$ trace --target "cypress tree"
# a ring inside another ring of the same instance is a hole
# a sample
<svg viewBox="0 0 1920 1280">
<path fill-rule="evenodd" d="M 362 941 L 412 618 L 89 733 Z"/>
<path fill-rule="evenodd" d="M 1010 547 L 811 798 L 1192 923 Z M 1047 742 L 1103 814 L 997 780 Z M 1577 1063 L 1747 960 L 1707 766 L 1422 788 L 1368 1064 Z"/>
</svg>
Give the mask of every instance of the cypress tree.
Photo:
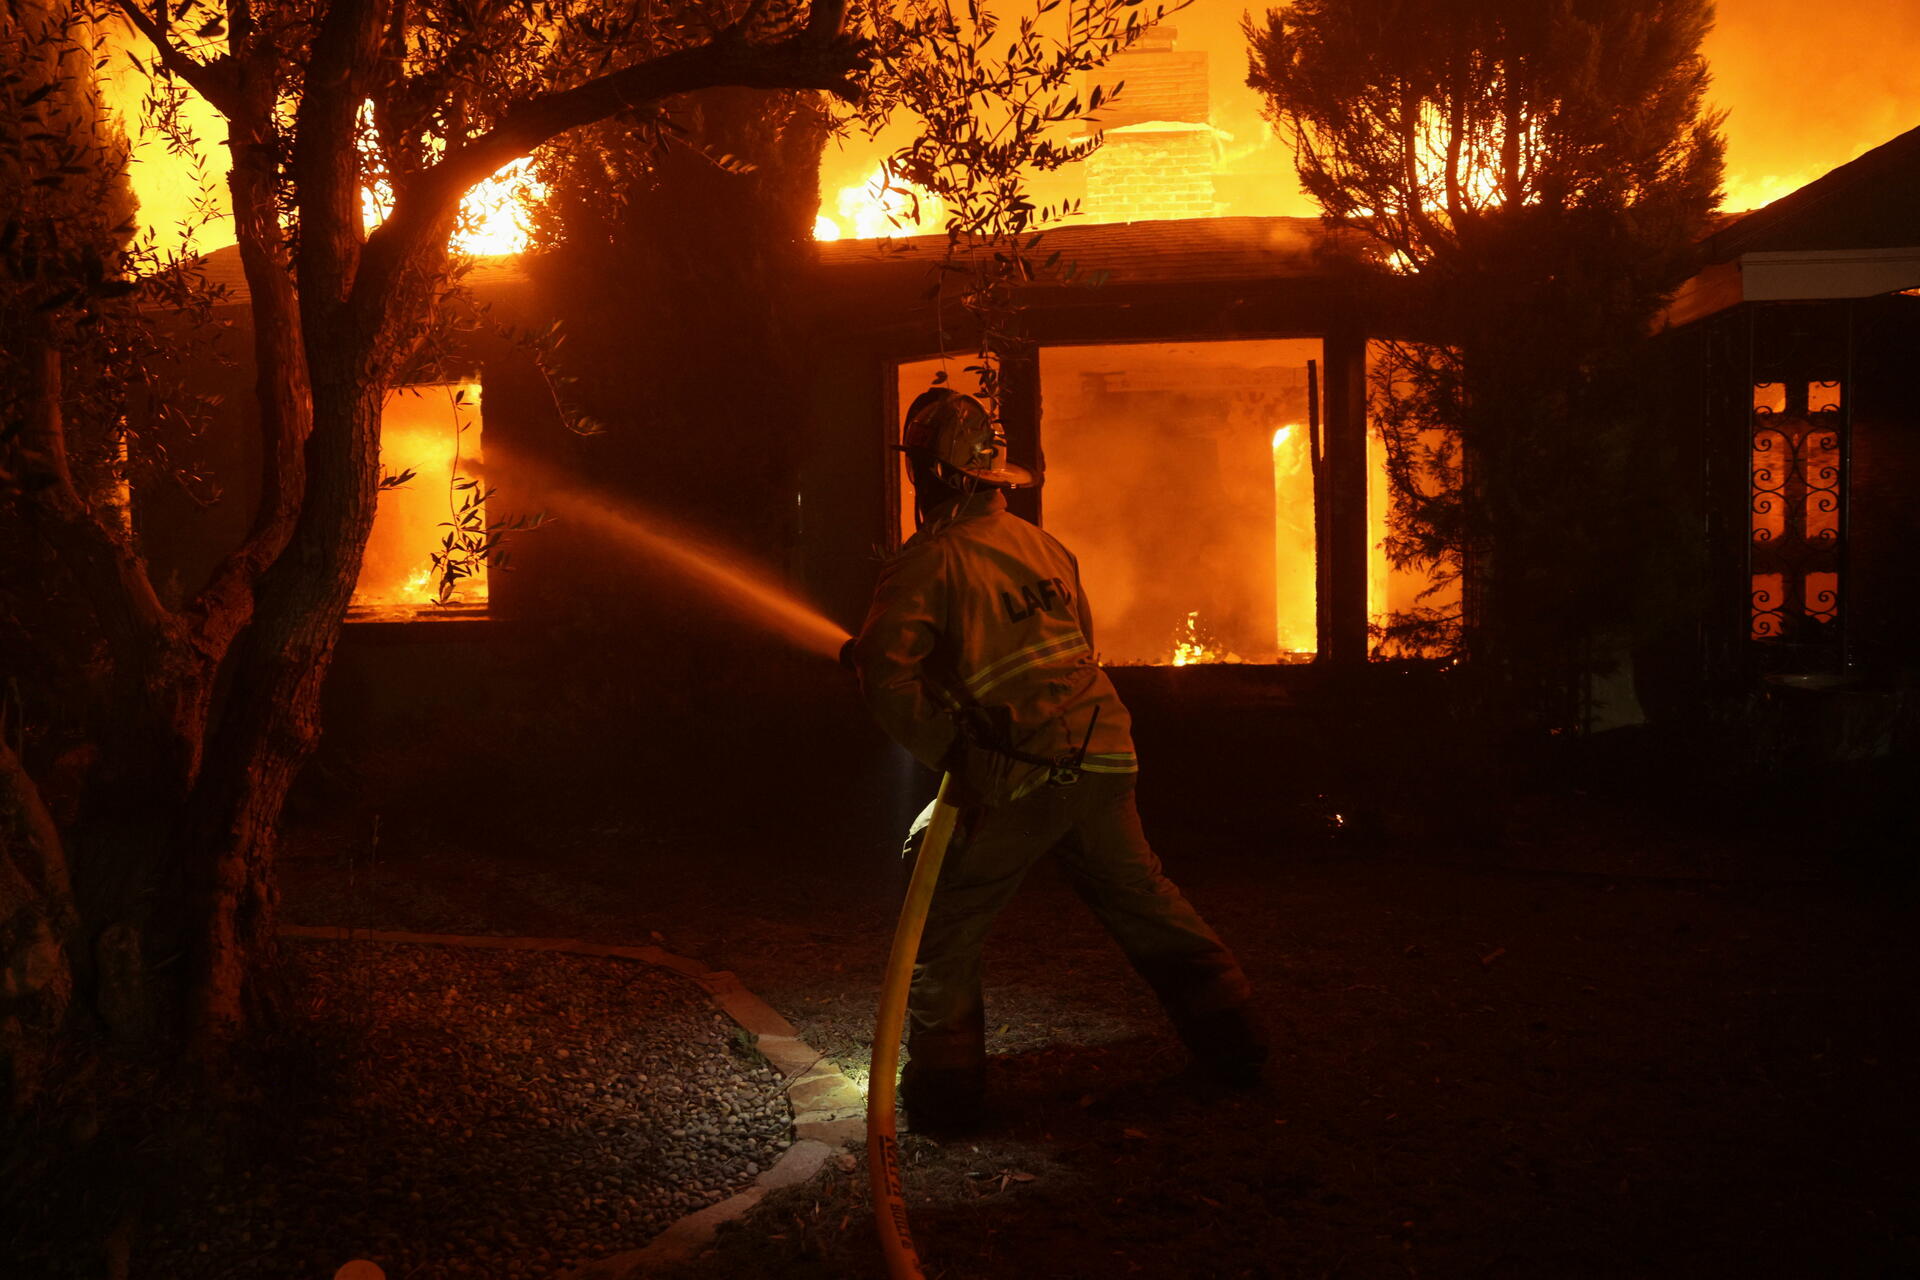
<svg viewBox="0 0 1920 1280">
<path fill-rule="evenodd" d="M 1329 223 L 1363 232 L 1382 270 L 1407 276 L 1413 301 L 1398 339 L 1377 347 L 1374 415 L 1389 448 L 1391 559 L 1466 586 L 1463 610 L 1396 618 L 1383 637 L 1460 643 L 1501 729 L 1578 726 L 1583 677 L 1621 649 L 1662 550 L 1663 525 L 1645 459 L 1634 364 L 1649 323 L 1690 268 L 1691 252 L 1719 198 L 1723 147 L 1700 46 L 1714 19 L 1709 0 L 1304 0 L 1248 23 L 1251 85 L 1266 96 L 1270 118 L 1295 149 L 1300 178 Z"/>
</svg>

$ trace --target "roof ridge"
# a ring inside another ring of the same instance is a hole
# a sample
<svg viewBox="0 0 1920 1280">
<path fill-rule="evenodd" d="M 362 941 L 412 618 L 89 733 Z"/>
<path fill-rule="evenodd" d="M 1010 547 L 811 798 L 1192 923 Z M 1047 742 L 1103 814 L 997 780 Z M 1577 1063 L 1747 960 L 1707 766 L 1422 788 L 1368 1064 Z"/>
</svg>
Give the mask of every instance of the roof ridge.
<svg viewBox="0 0 1920 1280">
<path fill-rule="evenodd" d="M 1895 136 L 1766 205 L 1739 216 L 1702 238 L 1710 261 L 1724 261 L 1737 255 L 1770 233 L 1856 191 L 1861 185 L 1877 183 L 1890 170 L 1898 170 L 1904 163 L 1920 174 L 1920 125 Z"/>
</svg>

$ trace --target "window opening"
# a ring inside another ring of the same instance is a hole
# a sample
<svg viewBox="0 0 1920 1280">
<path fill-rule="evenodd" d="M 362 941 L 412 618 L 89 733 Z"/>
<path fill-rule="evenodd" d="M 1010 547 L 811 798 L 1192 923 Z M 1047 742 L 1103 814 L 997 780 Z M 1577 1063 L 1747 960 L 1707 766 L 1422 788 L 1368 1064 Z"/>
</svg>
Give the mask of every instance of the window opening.
<svg viewBox="0 0 1920 1280">
<path fill-rule="evenodd" d="M 1316 564 L 1307 382 L 1307 361 L 1321 359 L 1317 339 L 1043 347 L 1039 353 L 1046 484 L 1040 501 L 1044 524 L 1077 555 L 1094 618 L 1096 645 L 1106 663 L 1148 665 L 1308 661 L 1316 650 Z"/>
<path fill-rule="evenodd" d="M 383 477 L 408 476 L 403 482 L 382 489 L 348 616 L 355 621 L 402 621 L 428 617 L 484 613 L 489 591 L 485 563 L 459 554 L 461 526 L 486 522 L 480 502 L 481 418 L 478 382 L 402 386 L 391 391 L 382 410 L 380 452 Z M 445 556 L 450 543 L 455 549 L 456 571 L 450 583 L 435 563 L 436 554 Z"/>
<path fill-rule="evenodd" d="M 1367 384 L 1370 390 L 1367 448 L 1368 617 L 1374 633 L 1370 656 L 1376 660 L 1407 658 L 1446 658 L 1455 651 L 1450 639 L 1461 613 L 1462 585 L 1458 577 L 1435 584 L 1433 567 L 1395 567 L 1386 548 L 1392 533 L 1393 494 L 1385 426 L 1373 412 L 1372 398 L 1387 393 L 1404 397 L 1414 389 L 1398 382 L 1384 391 L 1377 382 L 1381 367 L 1394 359 L 1381 342 L 1370 342 L 1367 355 Z M 1430 498 L 1445 494 L 1449 477 L 1440 473 L 1439 462 L 1457 444 L 1444 428 L 1418 428 L 1406 478 Z"/>
</svg>

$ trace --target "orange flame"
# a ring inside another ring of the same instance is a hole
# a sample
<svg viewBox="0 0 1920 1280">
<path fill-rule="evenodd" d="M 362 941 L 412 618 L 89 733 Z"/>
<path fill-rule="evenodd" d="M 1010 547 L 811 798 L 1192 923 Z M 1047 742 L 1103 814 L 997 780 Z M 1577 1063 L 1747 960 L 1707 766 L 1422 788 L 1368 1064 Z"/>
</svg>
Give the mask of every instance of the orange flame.
<svg viewBox="0 0 1920 1280">
<path fill-rule="evenodd" d="M 1184 666 L 1204 662 L 1218 661 L 1217 657 L 1210 651 L 1198 635 L 1198 610 L 1188 612 L 1185 624 L 1185 637 L 1177 640 L 1169 661 L 1172 666 Z"/>
<path fill-rule="evenodd" d="M 1204 664 L 1238 664 L 1246 661 L 1241 655 L 1230 650 L 1208 644 L 1201 631 L 1198 609 L 1187 613 L 1182 634 L 1177 635 L 1173 650 L 1167 661 L 1167 665 L 1180 666 Z"/>
<path fill-rule="evenodd" d="M 815 221 L 814 238 L 823 242 L 845 238 L 868 239 L 927 234 L 940 230 L 945 216 L 944 204 L 931 192 L 901 179 L 889 177 L 884 167 L 877 167 L 865 181 L 840 188 L 834 200 L 833 212 L 829 213 L 824 203 Z"/>
<path fill-rule="evenodd" d="M 1277 428 L 1272 437 L 1274 508 L 1275 635 L 1280 661 L 1295 661 L 1311 656 L 1317 648 L 1317 598 L 1316 539 L 1311 509 L 1312 493 L 1310 441 L 1295 422 Z M 1308 509 L 1302 514 L 1300 496 L 1306 495 Z"/>
<path fill-rule="evenodd" d="M 529 209 L 548 192 L 546 186 L 532 176 L 532 159 L 524 157 L 508 163 L 468 191 L 463 200 L 450 243 L 455 249 L 476 256 L 514 255 L 526 251 L 530 242 Z M 392 205 L 391 186 L 380 180 L 362 191 L 363 228 L 369 232 L 383 223 Z"/>
<path fill-rule="evenodd" d="M 440 548 L 451 516 L 449 503 L 455 481 L 471 475 L 481 463 L 478 384 L 402 387 L 390 394 L 381 414 L 381 467 L 390 476 L 412 471 L 411 481 L 382 491 L 351 604 L 356 613 L 410 613 L 441 603 L 431 557 Z M 482 563 L 471 576 L 462 578 L 447 603 L 464 606 L 483 605 L 489 597 L 485 567 Z"/>
</svg>

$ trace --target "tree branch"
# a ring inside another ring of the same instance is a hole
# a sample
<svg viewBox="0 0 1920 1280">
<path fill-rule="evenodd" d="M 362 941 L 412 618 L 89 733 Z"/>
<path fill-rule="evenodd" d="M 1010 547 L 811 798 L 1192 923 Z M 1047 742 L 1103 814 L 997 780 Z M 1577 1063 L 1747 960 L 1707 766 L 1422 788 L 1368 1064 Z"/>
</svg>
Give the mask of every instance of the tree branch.
<svg viewBox="0 0 1920 1280">
<path fill-rule="evenodd" d="M 229 182 L 237 243 L 248 285 L 254 345 L 255 393 L 261 440 L 261 493 L 254 521 L 244 543 L 224 561 L 187 611 L 194 645 L 205 660 L 217 664 L 254 612 L 257 579 L 287 545 L 305 489 L 304 447 L 311 430 L 312 411 L 300 309 L 280 223 L 277 197 L 280 163 L 274 110 L 281 88 L 274 51 L 264 40 L 238 62 L 237 110 L 229 115 L 229 146 L 234 163 Z M 254 23 L 246 0 L 233 0 L 231 11 L 235 34 Z"/>
<path fill-rule="evenodd" d="M 184 81 L 224 115 L 231 115 L 238 105 L 231 60 L 227 54 L 205 63 L 195 60 L 172 44 L 168 29 L 145 14 L 133 0 L 115 0 L 115 5 L 128 20 L 155 48 L 163 66 Z"/>
<path fill-rule="evenodd" d="M 726 86 L 825 90 L 850 99 L 859 92 L 849 77 L 866 63 L 859 45 L 837 38 L 821 42 L 810 28 L 775 44 L 755 45 L 724 38 L 603 75 L 573 88 L 543 95 L 518 106 L 496 129 L 448 153 L 442 162 L 421 176 L 419 186 L 427 192 L 458 182 L 460 192 L 559 133 L 612 116 L 620 111 L 693 90 Z"/>
<path fill-rule="evenodd" d="M 410 0 L 392 0 L 379 50 L 382 80 L 378 91 L 372 94 L 374 123 L 381 150 L 385 153 L 390 169 L 393 156 L 419 157 L 419 113 L 411 108 L 404 123 L 395 104 L 408 101 L 411 85 L 406 68 L 406 42 L 411 12 Z"/>
<path fill-rule="evenodd" d="M 1446 81 L 1449 100 L 1447 121 L 1446 166 L 1445 179 L 1448 216 L 1453 234 L 1457 237 L 1461 235 L 1466 213 L 1461 166 L 1466 127 L 1466 102 L 1468 77 L 1461 75 L 1456 67 Z"/>
<path fill-rule="evenodd" d="M 398 185 L 392 216 L 371 234 L 354 287 L 354 305 L 365 321 L 377 317 L 397 276 L 440 238 L 467 189 L 562 132 L 682 93 L 725 86 L 823 90 L 851 100 L 861 92 L 852 77 L 869 62 L 865 44 L 839 32 L 845 9 L 844 0 L 822 0 L 814 5 L 808 26 L 783 40 L 753 45 L 730 34 L 602 75 L 572 88 L 542 95 L 511 108 L 497 127 L 448 152 L 439 163 Z"/>
<path fill-rule="evenodd" d="M 29 408 L 21 441 L 30 459 L 44 468 L 43 481 L 34 486 L 39 505 L 62 531 L 57 546 L 93 598 L 103 617 L 124 624 L 132 638 L 168 629 L 174 619 L 158 598 L 143 564 L 122 539 L 103 527 L 74 486 L 68 459 L 65 425 L 61 407 L 62 366 L 60 352 L 52 341 L 29 338 L 23 360 L 28 370 Z"/>
<path fill-rule="evenodd" d="M 229 48 L 239 48 L 251 40 L 257 30 L 252 0 L 229 0 L 228 9 Z"/>
<path fill-rule="evenodd" d="M 1423 198 L 1424 192 L 1418 169 L 1418 128 L 1422 98 L 1411 81 L 1402 81 L 1400 97 L 1400 156 L 1403 173 L 1405 217 L 1409 230 L 1405 238 L 1408 255 L 1420 264 L 1420 259 L 1410 249 L 1417 242 L 1431 255 L 1438 246 L 1436 228 L 1428 215 Z"/>
<path fill-rule="evenodd" d="M 299 275 L 302 308 L 340 305 L 351 288 L 360 246 L 360 164 L 354 136 L 366 77 L 378 56 L 381 29 L 378 0 L 333 0 L 326 10 L 313 44 L 297 116 L 292 158 L 292 181 L 299 198 L 301 227 Z"/>
<path fill-rule="evenodd" d="M 746 8 L 740 17 L 728 26 L 726 30 L 730 33 L 744 36 L 766 10 L 769 0 L 749 0 Z"/>
<path fill-rule="evenodd" d="M 804 30 L 805 37 L 824 45 L 840 39 L 843 33 L 848 0 L 811 0 L 807 25 Z"/>
<path fill-rule="evenodd" d="M 4 724 L 0 724 L 0 814 L 7 825 L 0 827 L 0 850 L 5 850 L 5 867 L 24 879 L 38 900 L 36 905 L 58 929 L 63 937 L 75 924 L 70 882 L 64 849 L 57 827 L 39 787 L 7 740 Z"/>
</svg>

